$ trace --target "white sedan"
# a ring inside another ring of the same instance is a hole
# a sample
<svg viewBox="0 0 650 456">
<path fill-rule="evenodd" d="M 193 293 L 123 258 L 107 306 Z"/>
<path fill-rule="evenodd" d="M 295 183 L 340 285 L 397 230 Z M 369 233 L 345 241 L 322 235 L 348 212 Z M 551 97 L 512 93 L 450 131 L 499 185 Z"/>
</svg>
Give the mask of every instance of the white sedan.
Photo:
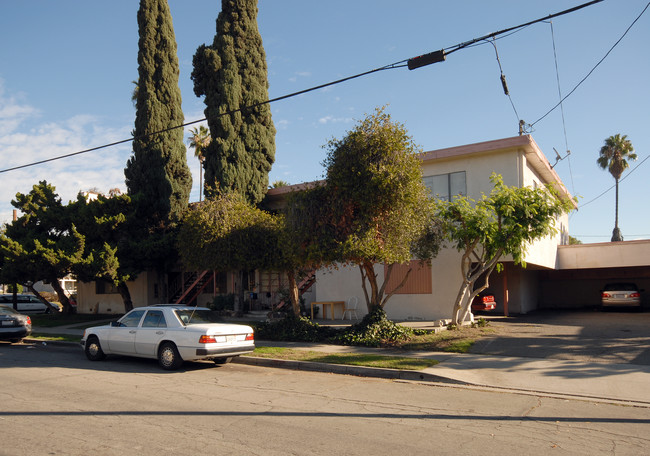
<svg viewBox="0 0 650 456">
<path fill-rule="evenodd" d="M 109 354 L 123 355 L 157 359 L 162 369 L 173 370 L 179 368 L 184 361 L 207 359 L 219 364 L 228 362 L 235 356 L 251 352 L 255 349 L 253 329 L 246 325 L 219 323 L 210 309 L 177 305 L 156 305 L 135 308 L 116 321 L 108 325 L 87 328 L 80 343 L 88 359 L 94 361 L 102 360 Z"/>
</svg>

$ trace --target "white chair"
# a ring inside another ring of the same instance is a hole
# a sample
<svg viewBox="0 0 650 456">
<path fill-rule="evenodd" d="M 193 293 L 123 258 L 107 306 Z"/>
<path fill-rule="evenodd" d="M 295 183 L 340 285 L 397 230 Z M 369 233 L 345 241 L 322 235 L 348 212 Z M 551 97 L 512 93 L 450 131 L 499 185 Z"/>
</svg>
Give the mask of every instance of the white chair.
<svg viewBox="0 0 650 456">
<path fill-rule="evenodd" d="M 344 307 L 342 318 L 342 320 L 344 320 L 347 312 L 349 317 L 351 321 L 352 319 L 352 314 L 354 314 L 354 318 L 358 320 L 358 317 L 356 311 L 358 304 L 358 298 L 355 296 L 351 297 L 350 297 Z"/>
</svg>

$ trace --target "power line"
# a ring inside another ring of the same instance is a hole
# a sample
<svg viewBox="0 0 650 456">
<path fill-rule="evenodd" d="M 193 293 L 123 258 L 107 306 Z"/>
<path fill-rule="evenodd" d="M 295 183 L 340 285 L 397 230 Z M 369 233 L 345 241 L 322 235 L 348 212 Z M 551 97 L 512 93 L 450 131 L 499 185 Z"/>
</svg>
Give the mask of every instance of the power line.
<svg viewBox="0 0 650 456">
<path fill-rule="evenodd" d="M 564 100 L 574 93 L 576 89 L 586 81 L 596 69 L 609 55 L 614 49 L 622 40 L 650 6 L 650 1 L 637 17 L 630 25 L 623 34 L 614 44 L 600 60 L 575 87 L 554 106 L 547 112 L 529 126 L 533 126 L 545 118 L 559 106 L 561 106 Z"/>
<path fill-rule="evenodd" d="M 505 34 L 514 30 L 520 29 L 536 23 L 549 20 L 553 18 L 568 14 L 603 1 L 604 0 L 594 0 L 587 3 L 556 13 L 516 26 L 489 34 L 482 37 L 478 38 L 444 49 L 444 50 L 447 55 L 475 44 L 482 41 L 486 41 L 500 35 Z"/>
<path fill-rule="evenodd" d="M 579 206 L 578 209 L 582 208 L 587 205 L 597 200 L 603 196 L 614 188 L 615 188 L 616 184 L 615 184 L 610 187 L 594 198 L 587 202 Z M 645 162 L 650 158 L 650 154 L 640 162 L 626 174 L 626 176 L 618 180 L 620 184 L 622 182 L 628 177 L 638 168 Z"/>
<path fill-rule="evenodd" d="M 386 70 L 406 67 L 414 69 L 433 63 L 445 60 L 445 56 L 462 49 L 476 45 L 504 34 L 511 34 L 530 25 L 570 13 L 603 1 L 604 0 L 594 0 L 587 3 L 535 20 L 499 31 L 437 51 L 408 59 L 403 60 L 371 70 L 299 91 L 219 114 L 219 117 L 236 113 L 293 97 L 375 73 Z M 79 155 L 159 134 L 205 121 L 206 117 L 176 126 L 118 141 L 71 153 L 1 170 L 0 173 L 4 173 Z"/>
</svg>

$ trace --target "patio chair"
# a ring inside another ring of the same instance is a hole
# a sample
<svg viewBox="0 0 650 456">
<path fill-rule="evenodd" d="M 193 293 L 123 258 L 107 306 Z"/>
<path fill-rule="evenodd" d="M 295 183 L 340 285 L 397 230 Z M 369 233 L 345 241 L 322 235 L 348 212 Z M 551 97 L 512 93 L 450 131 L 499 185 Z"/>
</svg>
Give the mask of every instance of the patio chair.
<svg viewBox="0 0 650 456">
<path fill-rule="evenodd" d="M 342 318 L 342 320 L 344 320 L 347 312 L 348 315 L 350 320 L 352 320 L 352 314 L 354 314 L 354 318 L 358 320 L 358 316 L 356 312 L 356 311 L 358 304 L 358 298 L 355 296 L 351 297 L 350 297 L 344 307 Z"/>
</svg>

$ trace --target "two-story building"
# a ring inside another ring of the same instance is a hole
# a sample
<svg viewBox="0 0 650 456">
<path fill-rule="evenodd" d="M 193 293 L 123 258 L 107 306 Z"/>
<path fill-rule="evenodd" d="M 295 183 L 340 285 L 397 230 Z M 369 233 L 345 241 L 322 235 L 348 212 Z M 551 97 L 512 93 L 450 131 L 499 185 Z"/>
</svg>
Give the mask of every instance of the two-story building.
<svg viewBox="0 0 650 456">
<path fill-rule="evenodd" d="M 650 241 L 639 241 L 569 246 L 568 217 L 566 213 L 556 221 L 557 235 L 537 241 L 529 247 L 525 256 L 526 268 L 516 265 L 507 258 L 503 258 L 504 271 L 492 274 L 490 289 L 497 301 L 497 312 L 508 314 L 526 313 L 540 308 L 590 307 L 599 305 L 599 291 L 606 282 L 620 278 L 637 282 L 641 288 L 650 290 Z M 490 193 L 493 187 L 490 177 L 493 172 L 501 175 L 506 185 L 519 187 L 552 184 L 562 197 L 570 200 L 571 196 L 530 134 L 509 138 L 425 152 L 420 155 L 424 182 L 435 196 L 448 199 L 456 195 L 466 195 L 475 199 Z M 385 309 L 389 317 L 396 320 L 433 320 L 449 318 L 461 282 L 460 253 L 447 247 L 426 267 L 417 269 L 410 275 L 407 285 L 391 297 Z M 178 272 L 169 277 L 161 277 L 151 272 L 145 272 L 129 285 L 135 306 L 180 299 L 205 305 L 216 295 L 230 293 L 234 290 L 235 274 L 210 272 Z M 307 306 L 313 301 L 340 301 L 355 296 L 359 298 L 359 317 L 366 312 L 359 268 L 344 267 L 337 269 L 322 269 L 315 272 L 304 296 Z M 245 276 L 249 309 L 269 310 L 282 300 L 282 289 L 287 286 L 282 274 L 271 271 L 251 271 Z M 112 287 L 79 283 L 78 302 L 80 312 L 118 313 L 123 311 L 120 297 Z M 309 184 L 299 184 L 269 190 L 266 199 L 267 207 L 281 208 L 287 195 Z M 383 265 L 376 265 L 377 274 L 383 274 Z M 642 296 L 642 303 L 647 306 L 647 291 Z"/>
</svg>

